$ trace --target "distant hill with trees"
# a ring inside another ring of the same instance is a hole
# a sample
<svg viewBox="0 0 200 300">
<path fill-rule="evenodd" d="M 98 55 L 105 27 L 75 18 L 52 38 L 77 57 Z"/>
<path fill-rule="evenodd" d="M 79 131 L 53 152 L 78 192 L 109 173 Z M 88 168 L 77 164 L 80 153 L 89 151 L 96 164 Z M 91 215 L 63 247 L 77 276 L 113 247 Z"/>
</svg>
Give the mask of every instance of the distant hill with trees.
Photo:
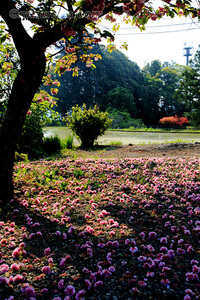
<svg viewBox="0 0 200 300">
<path fill-rule="evenodd" d="M 186 93 L 184 96 L 183 85 L 186 89 L 186 81 L 184 84 L 184 78 L 194 75 L 194 71 L 193 67 L 180 66 L 175 63 L 171 64 L 166 61 L 163 65 L 158 59 L 146 64 L 142 71 L 137 64 L 129 60 L 123 53 L 118 50 L 113 50 L 111 54 L 105 46 L 96 45 L 91 51 L 91 53 L 97 53 L 101 55 L 101 59 L 95 62 L 95 67 L 87 67 L 83 62 L 78 63 L 79 73 L 79 77 L 72 77 L 71 72 L 67 72 L 63 75 L 59 76 L 54 74 L 53 76 L 61 82 L 57 96 L 58 100 L 56 110 L 63 116 L 76 104 L 80 105 L 85 104 L 92 107 L 96 105 L 103 111 L 109 111 L 110 115 L 115 118 L 115 125 L 123 128 L 136 123 L 132 120 L 139 119 L 146 125 L 157 125 L 159 120 L 164 117 L 177 115 L 181 117 L 184 113 L 192 110 L 197 104 L 193 105 L 189 104 L 189 100 L 185 101 Z"/>
</svg>

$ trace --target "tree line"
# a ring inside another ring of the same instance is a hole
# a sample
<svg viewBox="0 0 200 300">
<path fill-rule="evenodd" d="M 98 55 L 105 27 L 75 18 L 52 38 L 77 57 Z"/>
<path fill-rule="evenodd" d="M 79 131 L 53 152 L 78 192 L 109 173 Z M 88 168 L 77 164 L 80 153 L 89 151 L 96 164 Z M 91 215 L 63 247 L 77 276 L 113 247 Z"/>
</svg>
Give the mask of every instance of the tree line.
<svg viewBox="0 0 200 300">
<path fill-rule="evenodd" d="M 172 63 L 166 62 L 162 64 L 158 59 L 146 64 L 144 68 L 140 69 L 136 63 L 131 61 L 119 50 L 115 50 L 110 53 L 105 46 L 96 45 L 92 50 L 92 53 L 101 55 L 101 59 L 95 62 L 95 67 L 87 66 L 81 62 L 78 63 L 79 73 L 79 77 L 73 77 L 70 71 L 60 76 L 56 74 L 51 75 L 61 83 L 56 97 L 59 99 L 56 109 L 63 118 L 75 104 L 82 105 L 85 103 L 87 107 L 92 107 L 96 105 L 103 111 L 108 111 L 113 119 L 113 127 L 125 127 L 140 123 L 133 120 L 141 120 L 146 126 L 158 125 L 159 120 L 164 117 L 177 115 L 180 117 L 185 115 L 189 118 L 191 125 L 197 126 L 200 124 L 199 115 L 200 104 L 199 95 L 199 89 L 200 55 L 199 49 L 188 67 Z"/>
</svg>

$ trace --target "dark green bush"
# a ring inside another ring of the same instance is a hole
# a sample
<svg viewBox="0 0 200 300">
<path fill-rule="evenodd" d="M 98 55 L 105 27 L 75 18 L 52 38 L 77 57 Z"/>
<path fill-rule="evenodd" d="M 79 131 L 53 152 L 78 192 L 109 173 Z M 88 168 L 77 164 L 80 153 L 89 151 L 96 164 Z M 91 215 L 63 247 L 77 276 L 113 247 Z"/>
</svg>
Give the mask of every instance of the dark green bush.
<svg viewBox="0 0 200 300">
<path fill-rule="evenodd" d="M 27 154 L 29 159 L 38 158 L 42 156 L 43 152 L 43 132 L 39 117 L 36 113 L 32 113 L 28 115 L 27 114 L 26 118 L 22 133 L 18 141 L 17 148 L 17 152 Z"/>
<path fill-rule="evenodd" d="M 48 155 L 51 154 L 59 153 L 61 149 L 61 141 L 59 137 L 55 136 L 56 137 L 47 137 L 43 139 L 43 149 L 44 153 Z"/>
<path fill-rule="evenodd" d="M 136 128 L 140 128 L 145 127 L 141 119 L 133 119 L 129 113 L 125 111 L 120 111 L 114 108 L 108 110 L 109 114 L 109 117 L 113 120 L 112 124 L 112 128 L 115 129 L 120 129 L 132 127 Z"/>
<path fill-rule="evenodd" d="M 93 146 L 95 141 L 99 136 L 103 135 L 106 130 L 111 126 L 112 122 L 112 120 L 108 118 L 108 113 L 106 112 L 100 112 L 97 106 L 94 106 L 93 110 L 92 108 L 87 109 L 85 104 L 81 107 L 78 106 L 72 107 L 72 111 L 71 115 L 68 115 L 67 120 L 69 122 L 69 126 L 73 133 L 77 135 L 81 142 L 81 147 L 85 148 L 89 148 Z"/>
</svg>

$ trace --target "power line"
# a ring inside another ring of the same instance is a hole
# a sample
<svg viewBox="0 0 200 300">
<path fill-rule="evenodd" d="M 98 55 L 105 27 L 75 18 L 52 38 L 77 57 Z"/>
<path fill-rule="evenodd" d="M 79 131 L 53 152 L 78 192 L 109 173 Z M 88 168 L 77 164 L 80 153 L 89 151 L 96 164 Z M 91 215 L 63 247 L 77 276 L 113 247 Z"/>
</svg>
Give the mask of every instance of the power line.
<svg viewBox="0 0 200 300">
<path fill-rule="evenodd" d="M 194 25 L 198 26 L 198 24 L 193 22 L 191 24 L 191 22 L 189 23 L 185 23 L 173 24 L 157 25 L 152 26 L 148 26 L 146 29 L 150 28 L 154 28 L 167 27 L 181 26 L 186 25 Z M 124 27 L 120 27 L 120 30 L 131 30 L 135 27 L 126 27 L 128 28 Z M 137 29 L 136 27 L 135 29 Z"/>
<path fill-rule="evenodd" d="M 173 33 L 187 31 L 195 30 L 199 30 L 200 28 L 191 28 L 187 29 L 183 29 L 170 31 L 171 30 L 167 31 L 163 31 L 151 32 L 144 32 L 140 33 L 142 32 L 136 33 L 118 33 L 114 34 L 117 36 L 118 35 L 141 35 L 156 34 L 160 34 L 169 33 Z"/>
</svg>

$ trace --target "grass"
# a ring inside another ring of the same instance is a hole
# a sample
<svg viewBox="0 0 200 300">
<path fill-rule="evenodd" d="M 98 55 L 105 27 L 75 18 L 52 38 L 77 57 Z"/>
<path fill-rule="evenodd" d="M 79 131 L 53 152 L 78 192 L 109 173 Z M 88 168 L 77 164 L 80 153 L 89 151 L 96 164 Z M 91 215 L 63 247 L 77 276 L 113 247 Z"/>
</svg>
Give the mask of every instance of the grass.
<svg viewBox="0 0 200 300">
<path fill-rule="evenodd" d="M 112 141 L 108 144 L 111 146 L 119 146 L 123 144 L 121 141 Z"/>
<path fill-rule="evenodd" d="M 78 151 L 76 156 L 51 160 L 17 163 L 14 172 L 14 186 L 18 194 L 11 200 L 6 209 L 0 211 L 0 289 L 3 299 L 23 299 L 50 300 L 75 299 L 129 299 L 195 299 L 200 299 L 200 260 L 199 243 L 200 223 L 199 219 L 200 187 L 200 159 L 194 157 L 180 158 L 151 158 L 99 159 L 78 157 Z"/>
<path fill-rule="evenodd" d="M 169 144 L 180 143 L 194 143 L 194 140 L 190 141 L 179 138 L 179 139 L 174 140 L 170 141 L 167 140 L 163 143 Z"/>
<path fill-rule="evenodd" d="M 74 138 L 72 134 L 69 134 L 65 139 L 61 141 L 61 148 L 63 149 L 67 148 L 65 149 L 73 149 L 74 147 Z"/>
<path fill-rule="evenodd" d="M 110 129 L 108 130 L 119 131 L 137 132 L 154 132 L 167 133 L 171 132 L 172 133 L 200 133 L 200 129 L 195 129 L 192 127 L 176 129 L 170 128 L 151 128 L 153 127 L 146 128 L 148 127 L 143 128 L 139 128 L 129 127 L 131 128 L 117 129 Z"/>
</svg>

